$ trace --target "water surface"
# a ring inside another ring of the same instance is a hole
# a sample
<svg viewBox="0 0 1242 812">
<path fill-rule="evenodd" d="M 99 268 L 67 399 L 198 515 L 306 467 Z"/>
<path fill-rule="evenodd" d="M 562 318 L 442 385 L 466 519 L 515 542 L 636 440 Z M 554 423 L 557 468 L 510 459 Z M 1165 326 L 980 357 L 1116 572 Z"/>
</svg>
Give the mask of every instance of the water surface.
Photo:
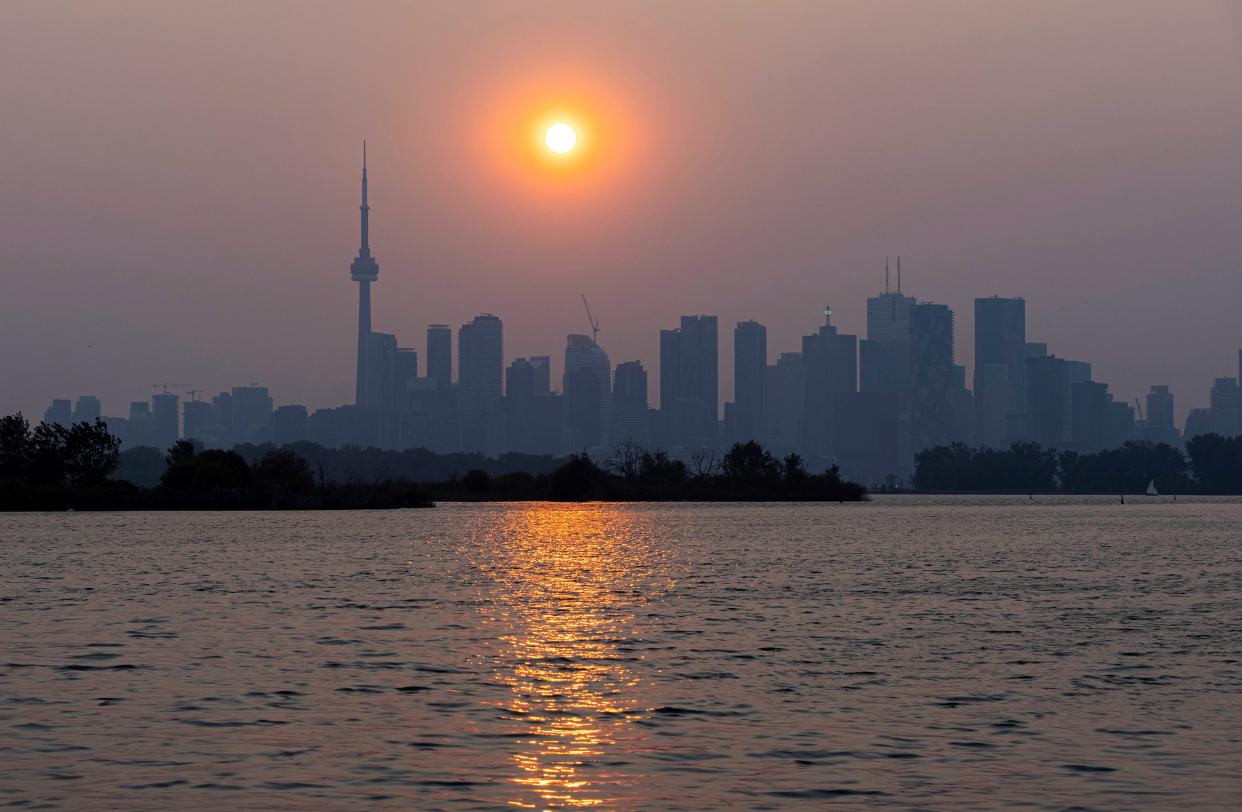
<svg viewBox="0 0 1242 812">
<path fill-rule="evenodd" d="M 882 497 L 855 505 L 447 505 L 424 511 L 220 514 L 29 514 L 0 516 L 0 804 L 33 809 L 654 809 L 949 808 L 1112 809 L 1239 806 L 1242 792 L 1242 501 L 1145 500 Z"/>
</svg>

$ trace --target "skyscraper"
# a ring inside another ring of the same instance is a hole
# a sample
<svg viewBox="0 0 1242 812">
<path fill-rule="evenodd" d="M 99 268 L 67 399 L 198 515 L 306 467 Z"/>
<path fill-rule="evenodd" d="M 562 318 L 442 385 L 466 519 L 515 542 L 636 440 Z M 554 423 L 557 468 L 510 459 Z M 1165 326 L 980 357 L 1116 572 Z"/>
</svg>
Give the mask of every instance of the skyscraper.
<svg viewBox="0 0 1242 812">
<path fill-rule="evenodd" d="M 697 449 L 714 448 L 719 417 L 718 378 L 718 347 L 717 316 L 681 316 L 680 328 L 661 331 L 661 420 L 664 436 L 660 441 L 670 446 Z"/>
<path fill-rule="evenodd" d="M 1231 377 L 1216 378 L 1210 392 L 1210 406 L 1214 431 L 1225 436 L 1231 436 L 1242 434 L 1242 390 L 1239 386 L 1239 379 Z"/>
<path fill-rule="evenodd" d="M 180 436 L 179 425 L 180 409 L 179 396 L 165 392 L 153 396 L 154 441 L 157 448 L 161 450 L 166 450 L 176 443 Z"/>
<path fill-rule="evenodd" d="M 396 359 L 398 348 L 396 336 L 388 333 L 370 332 L 365 336 L 364 371 L 364 395 L 357 405 L 376 410 L 391 409 L 394 399 L 394 390 Z"/>
<path fill-rule="evenodd" d="M 188 400 L 183 403 L 183 437 L 201 442 L 207 447 L 213 447 L 221 440 L 219 420 L 215 409 L 211 403 L 197 400 Z"/>
<path fill-rule="evenodd" d="M 641 362 L 636 360 L 617 364 L 614 378 L 612 425 L 610 437 L 613 446 L 629 441 L 645 446 L 650 445 L 650 412 L 648 406 L 648 385 L 647 374 Z"/>
<path fill-rule="evenodd" d="M 1025 408 L 1025 373 L 1024 362 L 1026 354 L 1025 321 L 1025 301 L 1021 298 L 992 297 L 975 299 L 975 399 L 977 410 L 977 419 L 982 441 L 993 445 L 1008 439 L 1021 439 L 1025 434 L 1024 416 Z M 989 388 L 998 385 L 1004 386 L 1003 392 L 994 392 Z M 1004 372 L 986 369 L 995 365 L 1004 367 Z"/>
<path fill-rule="evenodd" d="M 78 397 L 73 413 L 72 420 L 74 423 L 85 422 L 92 423 L 101 417 L 101 404 L 97 397 L 89 395 L 82 395 Z"/>
<path fill-rule="evenodd" d="M 1145 398 L 1146 424 L 1145 439 L 1155 442 L 1175 443 L 1177 439 L 1174 417 L 1174 396 L 1167 385 L 1152 385 Z"/>
<path fill-rule="evenodd" d="M 934 303 L 914 304 L 910 311 L 910 363 L 911 381 L 910 398 L 911 452 L 916 453 L 930 447 L 950 443 L 955 433 L 953 394 L 955 389 L 954 338 L 954 314 L 948 306 Z"/>
<path fill-rule="evenodd" d="M 306 407 L 301 405 L 284 405 L 274 410 L 271 417 L 271 441 L 278 446 L 307 440 L 308 432 L 308 413 Z"/>
<path fill-rule="evenodd" d="M 767 399 L 766 410 L 767 417 L 766 442 L 774 453 L 783 455 L 801 450 L 804 437 L 805 397 L 805 371 L 802 354 L 798 352 L 780 353 L 776 363 L 767 368 L 766 395 Z"/>
<path fill-rule="evenodd" d="M 606 447 L 608 443 L 607 433 L 611 423 L 612 402 L 611 363 L 605 351 L 590 337 L 585 335 L 571 334 L 567 338 L 564 360 L 563 390 L 565 414 L 566 451 L 571 452 Z"/>
<path fill-rule="evenodd" d="M 857 338 L 853 335 L 841 334 L 831 322 L 831 308 L 824 307 L 824 324 L 816 333 L 802 338 L 802 358 L 805 371 L 804 418 L 804 449 L 815 465 L 835 459 L 838 429 L 837 407 L 841 396 L 858 392 Z"/>
<path fill-rule="evenodd" d="M 734 411 L 733 440 L 743 442 L 765 440 L 766 426 L 767 331 L 765 326 L 755 321 L 751 320 L 737 323 L 734 332 Z"/>
<path fill-rule="evenodd" d="M 70 425 L 72 416 L 72 402 L 68 399 L 54 399 L 51 404 L 45 411 L 43 417 L 43 422 L 50 425 L 55 424 L 67 427 Z"/>
<path fill-rule="evenodd" d="M 254 442 L 262 431 L 269 425 L 273 409 L 273 401 L 266 386 L 255 385 L 232 387 L 230 400 L 232 409 L 232 440 L 237 443 Z"/>
<path fill-rule="evenodd" d="M 910 379 L 911 314 L 917 299 L 902 294 L 900 284 L 900 257 L 898 263 L 898 290 L 892 292 L 888 287 L 888 266 L 886 260 L 885 291 L 877 296 L 867 298 L 867 337 L 861 346 L 860 390 L 896 392 L 903 405 L 908 401 L 912 383 Z"/>
<path fill-rule="evenodd" d="M 427 327 L 427 377 L 435 381 L 438 388 L 445 391 L 450 388 L 452 380 L 452 333 L 449 325 L 433 324 Z"/>
<path fill-rule="evenodd" d="M 502 392 L 503 364 L 503 322 L 494 314 L 481 314 L 460 328 L 458 335 L 459 375 L 458 394 L 462 450 L 469 452 L 484 452 L 488 450 L 489 420 L 498 419 Z"/>
<path fill-rule="evenodd" d="M 369 243 L 369 217 L 366 145 L 364 140 L 361 191 L 360 247 L 358 255 L 350 265 L 351 279 L 359 283 L 359 303 L 355 405 L 366 406 L 367 398 L 367 338 L 371 330 L 371 315 L 370 284 L 378 279 L 379 267 L 377 262 L 371 255 Z"/>
<path fill-rule="evenodd" d="M 1045 447 L 1063 449 L 1071 439 L 1071 422 L 1072 408 L 1070 387 L 1069 366 L 1065 360 L 1051 355 L 1029 357 L 1024 361 L 1026 402 L 1025 415 L 1025 436 Z"/>
</svg>

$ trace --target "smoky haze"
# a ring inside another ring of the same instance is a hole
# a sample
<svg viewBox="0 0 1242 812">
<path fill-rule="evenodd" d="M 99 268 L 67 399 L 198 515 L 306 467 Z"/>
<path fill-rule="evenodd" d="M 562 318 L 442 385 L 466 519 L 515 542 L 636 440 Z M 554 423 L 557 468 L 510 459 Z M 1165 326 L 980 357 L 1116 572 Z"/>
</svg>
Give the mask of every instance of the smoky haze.
<svg viewBox="0 0 1242 812">
<path fill-rule="evenodd" d="M 208 392 L 255 380 L 270 387 L 278 402 L 330 406 L 353 401 L 357 295 L 347 269 L 356 251 L 360 141 L 370 141 L 372 245 L 382 271 L 374 289 L 374 326 L 421 350 L 427 322 L 460 325 L 482 311 L 505 319 L 505 356 L 553 355 L 555 381 L 567 333 L 589 332 L 578 294 L 587 293 L 613 362 L 638 358 L 651 370 L 652 402 L 658 404 L 658 330 L 693 312 L 720 315 L 721 401 L 730 397 L 732 324 L 750 318 L 767 324 L 771 359 L 817 327 L 826 303 L 843 331 L 865 334 L 865 298 L 882 290 L 884 256 L 902 254 L 905 292 L 955 309 L 959 362 L 971 367 L 973 298 L 994 294 L 1027 298 L 1027 335 L 1062 357 L 1086 360 L 1124 401 L 1161 382 L 1173 387 L 1180 414 L 1205 402 L 1212 377 L 1235 374 L 1242 333 L 1242 159 L 1242 16 L 1232 2 L 1120 2 L 1108 2 L 498 4 L 182 3 L 7 3 L 0 15 L 0 410 L 38 416 L 51 398 L 96 393 L 112 415 L 162 382 L 188 383 Z M 490 151 L 491 122 L 509 99 L 542 91 L 569 94 L 607 123 L 619 160 L 566 186 L 505 171 Z"/>
</svg>

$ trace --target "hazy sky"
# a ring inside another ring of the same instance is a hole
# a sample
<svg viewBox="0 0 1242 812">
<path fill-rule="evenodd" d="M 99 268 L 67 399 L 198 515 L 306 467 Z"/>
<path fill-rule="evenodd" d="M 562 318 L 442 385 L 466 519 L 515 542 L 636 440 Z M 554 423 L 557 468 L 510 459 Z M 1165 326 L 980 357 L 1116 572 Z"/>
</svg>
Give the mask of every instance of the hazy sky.
<svg viewBox="0 0 1242 812">
<path fill-rule="evenodd" d="M 884 256 L 902 254 L 905 292 L 956 310 L 959 363 L 971 364 L 975 295 L 1025 295 L 1029 335 L 1063 357 L 1085 360 L 1125 400 L 1160 382 L 1173 386 L 1180 413 L 1206 403 L 1211 377 L 1236 374 L 1242 329 L 1242 5 L 1233 0 L 1077 2 L 667 2 L 586 3 L 6 2 L 0 5 L 0 414 L 20 409 L 37 418 L 52 397 L 99 394 L 106 414 L 123 414 L 157 382 L 191 383 L 208 393 L 250 381 L 270 385 L 277 402 L 329 406 L 353 399 L 357 292 L 347 268 L 357 248 L 359 142 L 370 141 L 373 247 L 382 271 L 374 292 L 375 327 L 422 351 L 427 322 L 462 323 L 487 310 L 504 318 L 506 356 L 552 354 L 558 381 L 566 333 L 588 331 L 578 294 L 587 293 L 613 362 L 641 358 L 657 395 L 658 330 L 690 312 L 721 316 L 722 401 L 731 397 L 732 325 L 750 317 L 768 324 L 770 355 L 796 349 L 830 303 L 843 330 L 865 332 L 865 297 L 882 289 Z M 569 110 L 592 128 L 592 151 L 572 173 L 535 160 L 522 129 L 552 108 Z"/>
</svg>

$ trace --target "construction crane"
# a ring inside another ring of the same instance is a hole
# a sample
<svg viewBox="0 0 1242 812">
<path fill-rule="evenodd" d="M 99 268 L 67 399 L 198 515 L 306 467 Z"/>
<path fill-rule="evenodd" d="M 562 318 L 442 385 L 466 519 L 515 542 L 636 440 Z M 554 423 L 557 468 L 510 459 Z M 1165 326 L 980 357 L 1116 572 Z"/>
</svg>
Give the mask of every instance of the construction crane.
<svg viewBox="0 0 1242 812">
<path fill-rule="evenodd" d="M 1138 422 L 1141 424 L 1145 424 L 1145 418 L 1142 406 L 1138 397 L 1134 397 L 1134 401 L 1138 417 Z"/>
<path fill-rule="evenodd" d="M 155 383 L 152 388 L 162 389 L 163 394 L 168 394 L 169 387 L 188 387 L 190 384 L 178 383 Z"/>
<path fill-rule="evenodd" d="M 191 396 L 192 400 L 197 401 L 198 399 L 198 395 L 202 393 L 205 390 L 195 389 L 187 389 L 186 392 L 187 395 Z"/>
<path fill-rule="evenodd" d="M 587 299 L 583 293 L 581 296 L 592 332 L 592 339 L 594 344 L 599 345 L 597 340 L 600 327 L 599 322 L 594 319 L 591 313 Z"/>
</svg>

